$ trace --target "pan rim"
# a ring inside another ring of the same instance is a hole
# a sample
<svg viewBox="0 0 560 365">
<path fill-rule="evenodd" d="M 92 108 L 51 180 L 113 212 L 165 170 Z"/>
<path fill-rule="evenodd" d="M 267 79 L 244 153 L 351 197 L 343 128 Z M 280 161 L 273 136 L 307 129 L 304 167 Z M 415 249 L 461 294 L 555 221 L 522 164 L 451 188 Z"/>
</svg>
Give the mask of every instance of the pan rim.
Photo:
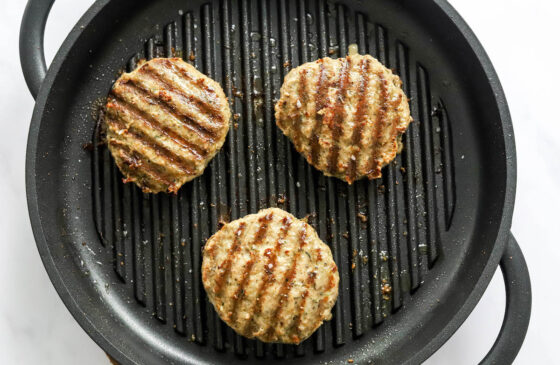
<svg viewBox="0 0 560 365">
<path fill-rule="evenodd" d="M 503 134 L 506 163 L 506 181 L 503 206 L 502 207 L 502 216 L 495 244 L 489 259 L 473 289 L 466 300 L 456 313 L 452 320 L 420 351 L 411 357 L 406 363 L 410 364 L 421 363 L 438 350 L 460 327 L 476 306 L 484 293 L 498 267 L 510 234 L 513 211 L 515 203 L 517 169 L 515 141 L 513 126 L 506 97 L 493 64 L 481 43 L 472 30 L 453 6 L 446 0 L 434 0 L 435 4 L 450 18 L 478 59 L 494 94 L 501 121 Z"/>
<path fill-rule="evenodd" d="M 93 19 L 109 4 L 110 0 L 97 0 L 84 14 L 71 31 L 61 46 L 52 62 L 37 97 L 29 129 L 26 157 L 26 191 L 29 214 L 34 236 L 41 259 L 52 283 L 68 310 L 90 337 L 106 352 L 121 363 L 136 363 L 130 351 L 116 347 L 108 334 L 97 327 L 75 300 L 73 292 L 67 287 L 63 274 L 57 268 L 52 256 L 45 236 L 39 211 L 36 180 L 36 153 L 39 140 L 39 132 L 45 106 L 53 84 L 68 54 Z M 509 235 L 514 204 L 516 185 L 516 158 L 513 128 L 505 95 L 492 63 L 472 30 L 454 8 L 445 0 L 432 0 L 454 24 L 477 58 L 493 92 L 501 120 L 506 157 L 506 178 L 501 220 L 493 250 L 469 296 L 447 324 L 428 344 L 410 358 L 407 363 L 419 363 L 425 360 L 445 343 L 468 317 L 484 293 L 497 267 Z"/>
</svg>

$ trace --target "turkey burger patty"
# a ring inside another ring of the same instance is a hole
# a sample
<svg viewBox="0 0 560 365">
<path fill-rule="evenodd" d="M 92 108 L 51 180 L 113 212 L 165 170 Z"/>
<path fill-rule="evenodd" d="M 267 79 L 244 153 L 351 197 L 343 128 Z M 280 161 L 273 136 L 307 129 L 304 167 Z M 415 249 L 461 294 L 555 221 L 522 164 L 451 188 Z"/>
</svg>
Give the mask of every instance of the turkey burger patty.
<svg viewBox="0 0 560 365">
<path fill-rule="evenodd" d="M 280 209 L 270 208 L 226 224 L 206 242 L 203 253 L 202 274 L 203 284 L 211 302 L 221 318 L 239 334 L 249 338 L 256 338 L 264 342 L 299 343 L 309 337 L 324 321 L 331 319 L 331 310 L 338 296 L 339 275 L 329 247 L 321 241 L 316 232 L 309 224 Z"/>
<path fill-rule="evenodd" d="M 136 70 L 122 75 L 115 83 L 107 99 L 104 128 L 108 147 L 119 169 L 125 176 L 124 182 L 134 182 L 145 192 L 176 192 L 185 183 L 201 175 L 209 162 L 222 147 L 229 129 L 230 111 L 227 99 L 219 84 L 179 58 L 156 58 L 140 65 Z"/>
</svg>

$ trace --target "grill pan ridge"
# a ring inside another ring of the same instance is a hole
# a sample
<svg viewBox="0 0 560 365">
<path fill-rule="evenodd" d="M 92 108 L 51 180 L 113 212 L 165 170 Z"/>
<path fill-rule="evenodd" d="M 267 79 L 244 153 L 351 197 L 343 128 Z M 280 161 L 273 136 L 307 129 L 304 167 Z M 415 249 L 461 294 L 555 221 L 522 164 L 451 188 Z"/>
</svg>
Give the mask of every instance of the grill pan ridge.
<svg viewBox="0 0 560 365">
<path fill-rule="evenodd" d="M 103 142 L 101 113 L 93 139 L 92 177 L 93 207 L 96 226 L 103 245 L 112 252 L 112 265 L 121 285 L 125 285 L 128 295 L 170 330 L 201 346 L 209 346 L 247 358 L 307 356 L 332 351 L 372 330 L 404 305 L 410 296 L 420 288 L 428 269 L 437 262 L 439 244 L 453 217 L 455 194 L 452 141 L 449 118 L 441 96 L 432 95 L 428 70 L 416 60 L 410 48 L 381 24 L 371 22 L 366 16 L 343 5 L 322 1 L 226 1 L 207 3 L 196 9 L 189 9 L 162 28 L 161 34 L 154 34 L 123 68 L 130 72 L 141 59 L 180 56 L 222 85 L 230 101 L 234 121 L 224 146 L 203 175 L 184 186 L 177 195 L 145 194 L 133 184 L 122 184 L 122 177 Z M 332 250 L 341 275 L 339 299 L 333 311 L 333 319 L 325 324 L 308 340 L 298 346 L 263 343 L 238 336 L 220 320 L 204 294 L 200 279 L 201 250 L 206 240 L 224 223 L 272 206 L 282 208 L 299 217 L 306 217 Z M 362 180 L 350 186 L 336 179 L 323 176 L 305 161 L 276 127 L 273 112 L 283 78 L 289 69 L 321 57 L 343 57 L 350 43 L 356 43 L 361 54 L 370 53 L 401 76 L 414 120 L 403 138 L 404 151 L 384 170 L 382 179 L 372 181 Z"/>
</svg>

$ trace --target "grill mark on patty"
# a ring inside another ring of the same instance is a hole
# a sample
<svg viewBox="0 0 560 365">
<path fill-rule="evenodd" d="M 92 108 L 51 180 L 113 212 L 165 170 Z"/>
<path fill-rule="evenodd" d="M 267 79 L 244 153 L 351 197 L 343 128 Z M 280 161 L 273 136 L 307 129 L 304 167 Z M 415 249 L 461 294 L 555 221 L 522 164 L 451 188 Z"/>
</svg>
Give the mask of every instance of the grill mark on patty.
<svg viewBox="0 0 560 365">
<path fill-rule="evenodd" d="M 229 319 L 231 322 L 235 322 L 238 314 L 237 309 L 241 298 L 244 294 L 244 289 L 246 285 L 248 279 L 250 275 L 249 275 L 255 263 L 255 255 L 252 251 L 250 254 L 251 258 L 245 265 L 245 267 L 241 277 L 242 279 L 236 291 L 232 296 L 233 306 L 229 313 L 231 314 Z"/>
<path fill-rule="evenodd" d="M 196 78 L 186 70 L 174 64 L 168 59 L 163 59 L 162 64 L 165 68 L 173 72 L 179 77 L 187 80 L 205 92 L 205 96 L 207 96 L 209 100 L 215 98 L 217 94 L 216 90 L 210 86 L 206 84 L 205 80 L 201 78 Z"/>
<path fill-rule="evenodd" d="M 220 128 L 220 124 L 223 124 L 223 119 L 219 110 L 212 105 L 212 100 L 202 100 L 196 96 L 187 94 L 171 80 L 168 78 L 156 68 L 151 67 L 146 64 L 137 71 L 155 83 L 160 84 L 160 89 L 171 92 L 187 104 L 195 106 L 199 113 L 205 115 L 209 115 L 211 120 L 218 125 L 212 125 L 213 128 Z M 193 88 L 197 88 L 197 86 L 193 84 Z"/>
<path fill-rule="evenodd" d="M 333 273 L 338 271 L 338 269 L 335 265 L 331 271 L 328 282 L 329 283 L 327 288 L 326 291 L 330 291 L 336 287 L 335 280 L 335 276 Z M 317 312 L 320 317 L 322 315 L 324 306 L 326 305 L 330 297 L 326 296 L 324 298 L 319 301 Z"/>
<path fill-rule="evenodd" d="M 141 167 L 142 171 L 148 175 L 154 180 L 165 186 L 173 186 L 173 178 L 165 174 L 160 172 L 156 169 L 152 168 L 149 161 L 145 161 L 142 155 L 135 150 L 131 149 L 129 145 L 113 139 L 109 139 L 108 144 L 119 150 L 119 157 L 125 162 L 126 162 L 130 171 L 135 170 Z"/>
<path fill-rule="evenodd" d="M 202 126 L 189 116 L 180 112 L 171 104 L 168 101 L 164 96 L 158 93 L 158 95 L 153 95 L 151 91 L 139 84 L 137 80 L 129 79 L 121 82 L 118 86 L 128 87 L 134 90 L 136 94 L 147 103 L 152 105 L 156 104 L 181 122 L 183 126 L 185 126 L 194 132 L 203 140 L 209 143 L 213 143 L 216 141 L 217 137 L 216 133 Z M 114 88 L 112 92 L 117 92 L 118 88 Z"/>
<path fill-rule="evenodd" d="M 327 290 L 333 289 L 334 288 L 336 284 L 335 283 L 335 279 L 334 281 L 335 277 L 334 274 L 330 273 L 332 274 L 329 276 L 328 286 Z M 335 268 L 336 270 L 336 267 Z"/>
<path fill-rule="evenodd" d="M 186 149 L 195 156 L 196 160 L 201 160 L 206 156 L 207 152 L 206 150 L 188 141 L 171 129 L 162 125 L 149 114 L 139 109 L 136 105 L 129 103 L 119 95 L 113 93 L 111 96 L 113 97 L 108 106 L 108 109 L 114 109 L 122 113 L 130 113 L 134 119 L 143 123 L 146 127 L 154 130 L 162 134 L 182 148 Z"/>
<path fill-rule="evenodd" d="M 270 324 L 266 332 L 267 336 L 271 336 L 275 331 L 275 326 L 281 313 L 283 308 L 283 304 L 287 297 L 292 287 L 292 283 L 294 279 L 296 272 L 298 261 L 302 250 L 306 243 L 307 228 L 305 223 L 303 224 L 300 236 L 299 245 L 299 249 L 295 252 L 292 264 L 290 268 L 283 278 L 282 285 L 278 295 L 279 298 L 276 307 L 273 312 L 273 315 L 270 321 Z"/>
<path fill-rule="evenodd" d="M 290 217 L 286 216 L 282 219 L 282 225 L 280 228 L 280 232 L 275 244 L 273 250 L 268 249 L 264 251 L 267 259 L 264 265 L 265 275 L 261 281 L 258 289 L 256 292 L 256 300 L 249 313 L 253 313 L 254 318 L 258 317 L 261 313 L 264 300 L 262 299 L 269 285 L 273 282 L 275 277 L 274 272 L 276 266 L 277 258 L 283 243 L 283 240 L 287 237 L 293 221 Z M 248 321 L 243 329 L 242 333 L 246 333 L 250 330 L 249 336 L 253 332 L 254 326 L 253 322 Z"/>
<path fill-rule="evenodd" d="M 241 297 L 244 295 L 245 287 L 250 276 L 250 273 L 255 263 L 255 254 L 251 252 L 251 258 L 246 264 L 242 276 L 242 280 L 233 296 L 233 306 L 231 310 L 232 316 L 230 320 L 233 322 L 236 320 L 238 313 L 237 309 L 239 305 Z M 273 213 L 268 213 L 258 219 L 260 225 L 256 233 L 254 238 L 253 245 L 260 245 L 267 232 L 271 222 L 273 219 Z"/>
<path fill-rule="evenodd" d="M 341 123 L 344 116 L 343 104 L 346 97 L 349 77 L 351 65 L 351 61 L 350 57 L 346 57 L 346 61 L 342 67 L 339 78 L 339 87 L 337 91 L 337 95 L 335 99 L 333 109 L 329 116 L 327 123 L 332 132 L 332 141 L 326 168 L 331 174 L 339 170 L 337 165 L 340 147 L 338 144 L 342 133 Z"/>
<path fill-rule="evenodd" d="M 122 161 L 121 168 L 123 169 L 123 173 L 127 172 L 129 173 L 141 166 L 138 160 L 133 156 L 129 155 L 120 149 L 120 147 L 112 146 L 116 149 L 117 157 Z M 158 186 L 153 184 L 152 180 L 148 180 L 148 184 L 145 185 L 149 188 L 153 188 Z M 134 180 L 126 177 L 122 179 L 123 183 L 130 182 Z M 136 174 L 135 178 L 138 178 L 143 181 L 147 179 L 142 179 L 143 175 L 137 176 Z"/>
<path fill-rule="evenodd" d="M 328 76 L 325 71 L 325 66 L 323 60 L 319 60 L 319 68 L 320 70 L 317 85 L 317 90 L 315 94 L 315 123 L 312 130 L 311 137 L 311 149 L 310 164 L 316 164 L 318 160 L 320 148 L 319 139 L 319 135 L 323 122 L 324 115 L 318 113 L 325 108 L 326 101 L 328 94 Z"/>
<path fill-rule="evenodd" d="M 301 69 L 299 73 L 299 79 L 298 98 L 296 102 L 296 107 L 298 110 L 298 117 L 295 121 L 296 125 L 293 125 L 294 132 L 293 136 L 294 144 L 299 151 L 302 151 L 301 138 L 303 134 L 303 123 L 305 120 L 308 100 L 307 91 L 307 69 Z M 297 103 L 301 103 L 298 108 Z"/>
<path fill-rule="evenodd" d="M 392 136 L 396 136 L 397 134 L 397 126 L 400 119 L 400 115 L 399 114 L 396 110 L 401 102 L 402 100 L 402 94 L 398 92 L 398 97 L 393 100 L 392 99 L 391 107 L 393 111 L 394 114 L 392 126 Z"/>
<path fill-rule="evenodd" d="M 245 222 L 241 222 L 238 227 L 234 234 L 234 241 L 228 251 L 226 258 L 218 267 L 218 275 L 215 281 L 215 293 L 221 293 L 227 275 L 229 275 L 234 257 L 239 250 L 241 241 L 241 236 L 245 230 L 246 224 Z"/>
<path fill-rule="evenodd" d="M 300 334 L 299 327 L 301 323 L 304 313 L 305 307 L 309 293 L 309 288 L 315 286 L 315 281 L 317 273 L 313 271 L 308 273 L 308 278 L 307 276 L 306 283 L 307 287 L 305 291 L 302 295 L 301 303 L 298 308 L 298 313 L 296 318 L 292 327 L 293 332 L 295 332 L 296 342 L 300 343 Z M 320 315 L 320 310 L 319 313 Z"/>
<path fill-rule="evenodd" d="M 358 149 L 356 154 L 352 153 L 352 157 L 350 161 L 350 166 L 347 177 L 347 181 L 350 185 L 357 178 L 357 166 L 362 147 L 362 141 L 363 129 L 366 122 L 365 118 L 367 106 L 366 102 L 367 100 L 367 92 L 370 79 L 369 76 L 369 72 L 371 60 L 368 58 L 363 58 L 360 63 L 360 72 L 361 78 L 358 91 L 359 93 L 359 99 L 356 110 L 355 117 L 355 123 L 352 138 L 352 144 Z"/>
<path fill-rule="evenodd" d="M 380 91 L 380 106 L 379 106 L 376 118 L 376 122 L 374 125 L 374 133 L 375 139 L 372 148 L 372 152 L 369 159 L 369 167 L 366 173 L 369 179 L 376 177 L 378 173 L 380 167 L 377 162 L 378 155 L 378 148 L 380 145 L 381 132 L 383 131 L 387 112 L 387 100 L 388 94 L 387 81 L 382 70 L 377 73 L 380 85 L 379 87 Z"/>
<path fill-rule="evenodd" d="M 141 144 L 146 148 L 150 149 L 164 160 L 188 175 L 193 174 L 194 170 L 189 166 L 190 162 L 184 160 L 164 146 L 158 144 L 155 140 L 148 136 L 139 129 L 131 125 L 127 129 L 120 117 L 107 119 L 107 123 L 118 130 L 124 131 L 125 135 L 137 142 Z M 165 165 L 161 167 L 165 168 Z"/>
<path fill-rule="evenodd" d="M 124 184 L 131 182 L 139 181 L 142 185 L 141 189 L 145 192 L 145 190 L 150 189 L 159 189 L 159 186 L 152 180 L 151 176 L 146 176 L 146 174 L 140 175 L 136 174 L 133 178 L 127 177 L 123 178 L 122 180 Z M 130 156 L 124 153 L 120 150 L 118 150 L 119 155 L 116 157 L 120 158 L 123 163 L 120 166 L 124 175 L 128 177 L 128 174 L 133 173 L 133 169 L 129 167 L 135 165 L 136 161 Z"/>
</svg>

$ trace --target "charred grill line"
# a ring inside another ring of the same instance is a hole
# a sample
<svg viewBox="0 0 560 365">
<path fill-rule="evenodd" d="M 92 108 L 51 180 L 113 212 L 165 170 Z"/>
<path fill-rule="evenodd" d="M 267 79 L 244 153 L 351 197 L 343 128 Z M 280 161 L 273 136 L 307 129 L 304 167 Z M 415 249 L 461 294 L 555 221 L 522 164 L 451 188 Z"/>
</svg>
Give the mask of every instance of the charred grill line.
<svg viewBox="0 0 560 365">
<path fill-rule="evenodd" d="M 362 154 L 362 142 L 361 144 L 363 129 L 365 124 L 366 108 L 367 94 L 369 83 L 369 77 L 370 59 L 363 58 L 360 64 L 361 78 L 358 91 L 359 91 L 359 100 L 355 115 L 355 124 L 352 137 L 352 144 L 357 147 L 357 156 L 353 154 L 350 163 L 347 181 L 351 184 L 356 178 L 357 165 L 360 160 L 359 156 Z"/>
<path fill-rule="evenodd" d="M 325 108 L 326 104 L 328 88 L 328 75 L 325 70 L 324 61 L 323 63 L 320 59 L 319 64 L 320 69 L 315 100 L 315 124 L 312 131 L 311 138 L 311 152 L 310 163 L 315 164 L 318 162 L 320 151 L 320 147 L 319 134 L 322 128 L 324 115 L 321 111 Z"/>
<path fill-rule="evenodd" d="M 294 131 L 294 144 L 298 150 L 298 152 L 304 151 L 304 146 L 301 145 L 301 138 L 303 134 L 302 128 L 305 121 L 307 110 L 308 97 L 307 92 L 307 70 L 304 69 L 299 72 L 299 88 L 298 92 L 299 96 L 298 100 L 300 112 L 298 114 L 298 118 L 293 121 L 298 124 L 293 125 Z"/>
<path fill-rule="evenodd" d="M 168 59 L 163 62 L 167 68 L 181 78 L 188 80 L 193 84 L 199 87 L 203 87 L 203 90 L 206 91 L 206 96 L 210 99 L 216 96 L 216 91 L 210 86 L 206 84 L 204 79 L 197 79 L 185 69 L 179 67 L 175 67 Z"/>
<path fill-rule="evenodd" d="M 284 217 L 282 221 L 282 225 L 279 236 L 275 244 L 274 249 L 269 255 L 266 255 L 268 259 L 264 266 L 266 275 L 261 282 L 258 290 L 257 291 L 256 300 L 250 312 L 255 314 L 252 315 L 255 317 L 261 314 L 263 302 L 259 298 L 263 298 L 270 283 L 272 283 L 275 277 L 274 272 L 278 255 L 284 239 L 288 236 L 292 221 L 289 217 Z M 254 326 L 249 321 L 242 332 L 247 333 L 247 329 L 251 328 L 251 333 L 254 329 Z"/>
<path fill-rule="evenodd" d="M 244 293 L 245 287 L 256 258 L 254 254 L 252 254 L 253 256 L 250 261 L 246 265 L 245 270 L 242 276 L 242 281 L 234 295 L 234 299 L 233 308 L 231 309 L 232 315 L 231 321 L 234 322 L 237 316 L 237 308 L 239 304 L 241 297 L 242 293 Z M 253 243 L 255 245 L 260 245 L 268 230 L 274 214 L 270 213 L 260 218 L 259 219 L 260 226 L 255 234 L 255 237 Z"/>
<path fill-rule="evenodd" d="M 301 335 L 299 329 L 304 313 L 306 303 L 309 293 L 309 289 L 306 289 L 302 295 L 302 299 L 299 305 L 298 313 L 296 318 L 293 323 L 291 332 L 294 332 L 296 337 L 298 337 L 298 342 L 301 338 Z M 314 272 L 310 272 L 306 281 L 307 288 L 315 285 L 316 273 Z M 318 313 L 322 313 L 322 306 L 323 300 L 321 300 L 319 306 Z"/>
<path fill-rule="evenodd" d="M 270 336 L 275 332 L 274 324 L 276 324 L 278 318 L 282 311 L 283 307 L 282 305 L 285 299 L 288 295 L 292 287 L 292 282 L 297 268 L 299 256 L 301 255 L 301 251 L 305 245 L 306 241 L 307 229 L 305 223 L 302 227 L 300 235 L 299 251 L 295 252 L 292 259 L 292 263 L 290 268 L 284 276 L 282 282 L 282 286 L 280 290 L 278 295 L 278 299 L 276 307 L 273 311 L 273 315 L 270 322 L 271 324 L 265 332 Z"/>
<path fill-rule="evenodd" d="M 178 120 L 182 122 L 182 125 L 194 132 L 203 140 L 209 143 L 215 143 L 217 138 L 215 132 L 210 130 L 196 122 L 191 116 L 182 113 L 177 110 L 174 105 L 173 106 L 165 95 L 165 94 L 158 93 L 154 96 L 154 92 L 146 88 L 137 81 L 138 80 L 130 79 L 122 83 L 118 86 L 128 85 L 136 90 L 136 95 L 142 99 L 146 104 L 157 104 L 159 107 Z"/>
<path fill-rule="evenodd" d="M 378 161 L 378 148 L 380 144 L 381 133 L 386 122 L 387 106 L 388 89 L 387 88 L 387 81 L 382 71 L 377 74 L 379 80 L 380 92 L 381 96 L 380 100 L 380 104 L 376 118 L 375 129 L 374 136 L 375 134 L 375 141 L 372 147 L 372 151 L 370 157 L 369 167 L 367 174 L 369 179 L 375 178 L 380 176 L 381 165 Z"/>
<path fill-rule="evenodd" d="M 239 226 L 235 232 L 235 236 L 234 241 L 232 245 L 228 251 L 227 257 L 218 267 L 218 275 L 215 281 L 215 287 L 214 292 L 219 294 L 223 290 L 223 286 L 228 275 L 231 269 L 231 266 L 234 260 L 235 256 L 239 251 L 242 240 L 241 235 L 243 235 L 245 231 L 246 226 L 246 222 L 240 222 Z"/>
<path fill-rule="evenodd" d="M 239 305 L 241 299 L 244 294 L 245 287 L 249 278 L 249 275 L 255 263 L 256 255 L 251 252 L 251 258 L 245 265 L 244 271 L 242 275 L 242 280 L 233 296 L 233 306 L 231 310 L 231 316 L 229 320 L 233 322 L 237 320 L 238 313 L 237 308 Z"/>
<path fill-rule="evenodd" d="M 194 170 L 191 169 L 189 161 L 186 161 L 178 155 L 174 153 L 166 147 L 158 144 L 156 140 L 147 135 L 140 129 L 132 125 L 126 128 L 121 118 L 117 118 L 106 122 L 116 130 L 124 130 L 123 135 L 129 137 L 149 149 L 153 151 L 167 162 L 171 163 L 175 167 L 187 174 L 193 174 Z M 166 165 L 162 165 L 161 168 L 165 169 Z"/>
<path fill-rule="evenodd" d="M 329 113 L 329 117 L 326 122 L 332 132 L 332 146 L 331 146 L 327 164 L 327 169 L 331 174 L 339 170 L 338 161 L 338 157 L 340 148 L 339 143 L 339 139 L 342 133 L 342 128 L 341 124 L 344 116 L 344 111 L 343 107 L 346 96 L 350 70 L 352 66 L 350 58 L 347 57 L 339 76 L 339 88 L 334 103 L 333 110 Z"/>
<path fill-rule="evenodd" d="M 143 159 L 142 155 L 137 152 L 138 151 L 133 150 L 127 145 L 119 141 L 113 140 L 109 140 L 108 144 L 114 147 L 118 148 L 119 157 L 126 163 L 128 171 L 132 172 L 141 166 L 143 171 L 156 181 L 171 186 L 172 184 L 172 178 L 169 177 L 159 172 L 155 169 L 150 166 L 151 162 Z"/>
<path fill-rule="evenodd" d="M 193 75 L 183 68 L 175 65 L 167 59 L 162 62 L 166 69 L 172 71 L 176 75 L 183 79 L 187 80 L 192 84 L 198 86 L 202 90 L 206 91 L 205 95 L 207 98 L 206 102 L 210 102 L 212 98 L 217 95 L 216 91 L 211 86 L 207 85 L 205 79 L 196 79 Z"/>
<path fill-rule="evenodd" d="M 154 130 L 164 135 L 175 143 L 180 147 L 189 150 L 198 160 L 202 159 L 206 156 L 207 151 L 195 144 L 188 141 L 173 130 L 167 127 L 162 126 L 156 119 L 132 103 L 127 102 L 118 91 L 113 90 L 111 95 L 114 99 L 112 101 L 113 107 L 123 112 L 129 113 L 137 120 L 142 122 L 146 127 Z M 109 104 L 109 110 L 112 108 Z"/>
<path fill-rule="evenodd" d="M 213 123 L 212 129 L 218 129 L 224 121 L 219 112 L 219 110 L 214 107 L 215 100 L 202 100 L 194 95 L 190 95 L 172 83 L 174 82 L 168 79 L 163 73 L 161 73 L 156 69 L 147 64 L 138 69 L 138 71 L 147 78 L 158 85 L 160 89 L 175 95 L 175 97 L 181 99 L 182 103 L 196 107 L 199 113 L 205 115 L 209 115 Z M 194 84 L 193 87 L 201 87 L 197 84 Z M 212 130 L 207 127 L 203 127 L 209 130 Z M 170 96 L 168 99 L 173 100 Z"/>
</svg>

